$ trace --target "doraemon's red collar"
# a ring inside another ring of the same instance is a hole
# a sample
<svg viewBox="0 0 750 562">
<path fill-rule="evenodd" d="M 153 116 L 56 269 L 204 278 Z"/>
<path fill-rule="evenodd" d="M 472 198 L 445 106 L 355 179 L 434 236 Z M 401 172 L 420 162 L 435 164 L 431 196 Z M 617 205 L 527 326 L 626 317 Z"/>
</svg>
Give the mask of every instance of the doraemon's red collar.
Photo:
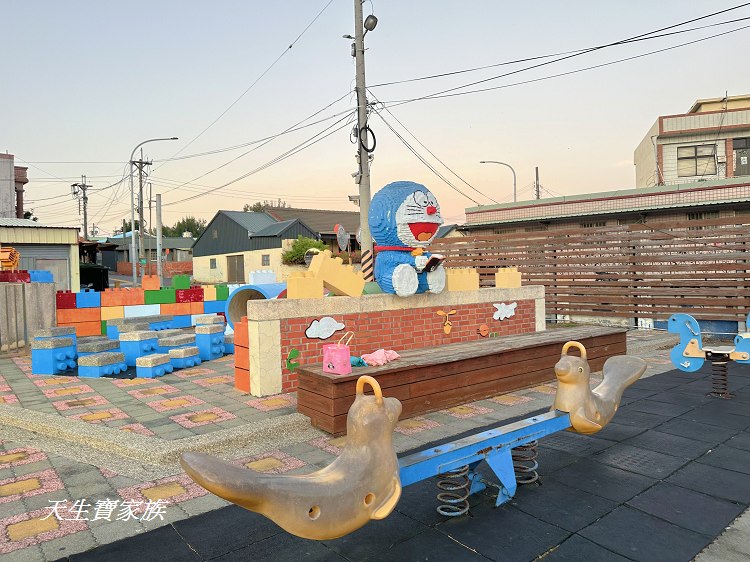
<svg viewBox="0 0 750 562">
<path fill-rule="evenodd" d="M 404 246 L 380 246 L 376 245 L 373 249 L 377 252 L 384 251 L 405 251 L 411 252 L 414 256 L 424 254 L 425 250 L 421 248 L 408 247 Z"/>
</svg>

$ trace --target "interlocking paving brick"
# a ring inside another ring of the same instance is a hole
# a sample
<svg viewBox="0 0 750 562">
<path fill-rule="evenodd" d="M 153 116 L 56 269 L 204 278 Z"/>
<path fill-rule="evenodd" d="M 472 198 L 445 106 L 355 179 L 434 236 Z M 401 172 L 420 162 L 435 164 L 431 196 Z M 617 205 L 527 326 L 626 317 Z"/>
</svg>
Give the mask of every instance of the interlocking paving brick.
<svg viewBox="0 0 750 562">
<path fill-rule="evenodd" d="M 667 522 L 627 506 L 621 506 L 580 532 L 582 536 L 619 554 L 638 561 L 649 562 L 657 561 L 690 560 L 704 548 L 711 540 L 710 538 Z"/>
<path fill-rule="evenodd" d="M 625 470 L 653 478 L 662 479 L 687 463 L 687 459 L 681 458 L 666 454 L 625 444 L 620 443 L 592 456 L 594 460 Z"/>
<path fill-rule="evenodd" d="M 720 534 L 728 524 L 744 511 L 745 506 L 668 483 L 661 482 L 626 503 L 630 506 L 675 524 L 686 529 L 711 536 Z"/>
</svg>

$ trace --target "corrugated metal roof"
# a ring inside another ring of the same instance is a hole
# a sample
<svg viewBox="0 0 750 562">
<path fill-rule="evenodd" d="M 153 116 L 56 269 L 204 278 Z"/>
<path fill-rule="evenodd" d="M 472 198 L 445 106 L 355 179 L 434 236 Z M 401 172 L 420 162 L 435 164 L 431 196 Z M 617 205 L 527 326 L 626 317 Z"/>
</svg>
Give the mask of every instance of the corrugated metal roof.
<svg viewBox="0 0 750 562">
<path fill-rule="evenodd" d="M 264 228 L 277 222 L 274 218 L 265 213 L 261 212 L 226 211 L 220 209 L 219 213 L 224 215 L 231 220 L 241 226 L 249 232 L 255 234 Z"/>
<path fill-rule="evenodd" d="M 275 207 L 266 209 L 266 213 L 280 221 L 286 221 L 295 219 L 299 219 L 313 231 L 320 234 L 335 234 L 334 227 L 337 224 L 342 224 L 349 234 L 355 234 L 359 228 L 360 220 L 360 216 L 358 211 L 337 211 L 314 209 L 297 209 L 295 208 Z"/>
<path fill-rule="evenodd" d="M 296 223 L 302 221 L 298 221 L 298 218 L 293 220 L 289 220 L 272 224 L 255 233 L 254 236 L 279 236 L 282 234 Z"/>
<path fill-rule="evenodd" d="M 20 227 L 47 228 L 61 228 L 78 230 L 78 227 L 62 226 L 52 226 L 39 223 L 29 219 L 7 218 L 0 218 L 0 227 L 11 227 L 15 228 Z"/>
</svg>

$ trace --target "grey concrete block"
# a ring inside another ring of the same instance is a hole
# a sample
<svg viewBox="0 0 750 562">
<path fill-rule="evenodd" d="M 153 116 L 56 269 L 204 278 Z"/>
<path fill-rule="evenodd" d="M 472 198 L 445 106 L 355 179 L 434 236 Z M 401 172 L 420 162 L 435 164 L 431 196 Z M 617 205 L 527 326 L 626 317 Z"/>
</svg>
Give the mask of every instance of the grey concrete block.
<svg viewBox="0 0 750 562">
<path fill-rule="evenodd" d="M 52 327 L 35 331 L 34 334 L 34 338 L 48 338 L 61 336 L 66 335 L 71 335 L 75 334 L 75 326 L 64 326 L 62 327 Z"/>
<path fill-rule="evenodd" d="M 115 340 L 102 340 L 100 341 L 78 343 L 78 353 L 98 353 L 119 349 L 119 342 Z"/>
<path fill-rule="evenodd" d="M 119 336 L 120 341 L 142 341 L 146 340 L 157 339 L 157 332 L 153 331 L 145 330 L 138 331 L 134 331 L 130 332 L 120 333 Z"/>
<path fill-rule="evenodd" d="M 31 349 L 55 349 L 59 348 L 72 346 L 73 342 L 72 338 L 49 338 L 51 339 L 31 340 Z"/>
<path fill-rule="evenodd" d="M 225 340 L 224 338 L 225 343 L 229 344 L 233 344 L 234 342 L 234 333 L 230 333 L 232 334 L 225 334 Z"/>
<path fill-rule="evenodd" d="M 185 347 L 174 349 L 169 350 L 169 358 L 186 358 L 195 356 L 199 355 L 199 351 L 197 347 L 193 346 Z"/>
<path fill-rule="evenodd" d="M 186 345 L 193 344 L 195 343 L 195 335 L 191 334 L 185 334 L 183 335 L 174 336 L 167 338 L 159 338 L 158 342 L 160 346 L 166 347 L 170 347 Z"/>
<path fill-rule="evenodd" d="M 152 354 L 146 356 L 138 357 L 136 360 L 136 365 L 139 367 L 153 367 L 165 364 L 170 363 L 170 354 Z"/>
<path fill-rule="evenodd" d="M 195 328 L 195 334 L 209 334 L 222 333 L 226 330 L 223 324 L 219 325 L 217 324 L 213 324 L 209 325 L 197 325 Z"/>
<path fill-rule="evenodd" d="M 124 354 L 119 352 L 104 352 L 100 353 L 96 353 L 82 357 L 79 357 L 78 362 L 78 366 L 103 366 L 117 363 L 121 363 L 125 361 Z"/>
<path fill-rule="evenodd" d="M 220 315 L 216 314 L 206 314 L 202 315 L 198 315 L 195 319 L 196 325 L 201 325 L 224 324 L 225 322 L 224 317 Z"/>
<path fill-rule="evenodd" d="M 120 334 L 127 333 L 143 331 L 149 331 L 149 323 L 138 322 L 140 323 L 124 324 L 118 326 L 118 331 Z"/>
</svg>

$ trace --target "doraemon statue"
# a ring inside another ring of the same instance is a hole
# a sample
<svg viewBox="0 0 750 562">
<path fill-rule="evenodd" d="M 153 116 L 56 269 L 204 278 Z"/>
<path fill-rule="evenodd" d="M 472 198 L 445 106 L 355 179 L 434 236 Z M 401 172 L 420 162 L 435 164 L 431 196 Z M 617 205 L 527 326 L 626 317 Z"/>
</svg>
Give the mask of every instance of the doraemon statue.
<svg viewBox="0 0 750 562">
<path fill-rule="evenodd" d="M 436 198 L 424 185 L 408 181 L 399 181 L 388 184 L 374 195 L 369 210 L 369 227 L 375 243 L 376 254 L 374 272 L 376 282 L 384 292 L 397 294 L 402 297 L 424 292 L 441 293 L 445 285 L 445 269 L 439 264 L 432 269 L 433 262 L 425 271 L 431 254 L 423 250 L 431 243 L 443 221 Z"/>
</svg>

